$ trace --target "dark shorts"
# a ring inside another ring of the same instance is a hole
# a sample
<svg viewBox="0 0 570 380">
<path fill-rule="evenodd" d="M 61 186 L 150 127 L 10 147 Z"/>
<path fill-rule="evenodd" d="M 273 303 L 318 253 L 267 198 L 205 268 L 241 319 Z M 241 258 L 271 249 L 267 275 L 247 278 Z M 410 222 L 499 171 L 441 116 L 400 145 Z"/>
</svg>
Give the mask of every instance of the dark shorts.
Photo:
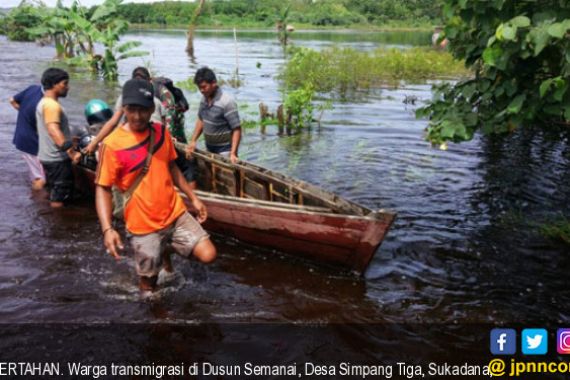
<svg viewBox="0 0 570 380">
<path fill-rule="evenodd" d="M 74 180 L 72 165 L 70 160 L 64 160 L 66 161 L 52 162 L 42 162 L 46 176 L 46 185 L 50 192 L 49 200 L 52 202 L 66 202 L 71 200 L 73 194 Z"/>
<path fill-rule="evenodd" d="M 209 152 L 219 154 L 229 154 L 231 151 L 231 144 L 224 145 L 218 146 L 211 146 L 213 145 L 206 144 L 206 147 Z"/>
</svg>

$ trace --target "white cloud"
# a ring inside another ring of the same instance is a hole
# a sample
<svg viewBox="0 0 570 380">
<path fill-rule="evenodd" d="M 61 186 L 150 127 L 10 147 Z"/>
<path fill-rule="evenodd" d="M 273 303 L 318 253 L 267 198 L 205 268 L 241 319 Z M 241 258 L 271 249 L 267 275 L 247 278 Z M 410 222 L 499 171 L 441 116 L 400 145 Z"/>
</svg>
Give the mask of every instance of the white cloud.
<svg viewBox="0 0 570 380">
<path fill-rule="evenodd" d="M 0 8 L 9 8 L 18 6 L 21 2 L 21 0 L 2 0 L 0 3 Z M 80 3 L 85 6 L 90 6 L 102 4 L 104 0 L 80 0 Z M 125 3 L 146 3 L 157 2 L 157 0 L 126 0 Z M 48 6 L 55 6 L 58 0 L 43 0 L 43 4 L 44 3 Z M 72 4 L 73 0 L 63 0 L 64 6 L 68 6 Z M 175 0 L 178 1 L 195 1 L 193 0 Z"/>
</svg>

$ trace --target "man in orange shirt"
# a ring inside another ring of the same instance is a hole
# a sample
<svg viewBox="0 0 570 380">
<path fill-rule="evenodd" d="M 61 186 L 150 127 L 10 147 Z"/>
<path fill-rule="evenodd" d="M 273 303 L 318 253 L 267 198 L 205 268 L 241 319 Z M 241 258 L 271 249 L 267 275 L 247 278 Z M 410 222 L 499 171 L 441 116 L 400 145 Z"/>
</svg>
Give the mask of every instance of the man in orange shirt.
<svg viewBox="0 0 570 380">
<path fill-rule="evenodd" d="M 193 192 L 175 163 L 177 155 L 168 129 L 160 123 L 150 123 L 150 116 L 154 110 L 153 89 L 151 82 L 138 79 L 131 79 L 123 86 L 123 108 L 126 118 L 126 123 L 119 126 L 104 140 L 100 148 L 100 158 L 96 179 L 96 206 L 102 229 L 105 246 L 108 252 L 117 259 L 121 258 L 119 252 L 123 247 L 119 234 L 112 226 L 112 194 L 111 189 L 113 185 L 123 192 L 130 188 L 139 175 L 146 161 L 151 138 L 149 129 L 153 128 L 154 138 L 152 157 L 148 170 L 132 194 L 123 211 L 127 229 L 131 236 L 130 241 L 134 251 L 137 272 L 140 278 L 139 287 L 143 290 L 155 290 L 158 274 L 162 267 L 165 251 L 170 246 L 180 255 L 189 258 L 191 253 L 204 263 L 212 262 L 216 256 L 216 250 L 209 237 L 198 222 L 202 222 L 207 218 L 206 208 Z M 183 201 L 174 186 L 178 187 L 191 201 L 193 206 L 198 212 L 198 221 L 189 214 Z"/>
</svg>

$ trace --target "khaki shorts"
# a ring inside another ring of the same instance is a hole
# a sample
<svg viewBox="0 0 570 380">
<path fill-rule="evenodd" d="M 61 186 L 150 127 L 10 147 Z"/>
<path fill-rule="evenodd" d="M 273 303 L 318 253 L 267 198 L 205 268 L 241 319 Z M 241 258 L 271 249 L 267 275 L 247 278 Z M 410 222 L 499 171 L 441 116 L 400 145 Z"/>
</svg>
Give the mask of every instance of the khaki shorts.
<svg viewBox="0 0 570 380">
<path fill-rule="evenodd" d="M 186 211 L 170 226 L 158 231 L 149 234 L 141 235 L 131 235 L 130 240 L 131 246 L 133 247 L 137 273 L 140 276 L 152 277 L 158 275 L 162 267 L 162 255 L 167 247 L 170 246 L 180 255 L 184 257 L 189 258 L 196 244 L 205 239 L 209 238 L 209 236 L 197 221 Z"/>
</svg>

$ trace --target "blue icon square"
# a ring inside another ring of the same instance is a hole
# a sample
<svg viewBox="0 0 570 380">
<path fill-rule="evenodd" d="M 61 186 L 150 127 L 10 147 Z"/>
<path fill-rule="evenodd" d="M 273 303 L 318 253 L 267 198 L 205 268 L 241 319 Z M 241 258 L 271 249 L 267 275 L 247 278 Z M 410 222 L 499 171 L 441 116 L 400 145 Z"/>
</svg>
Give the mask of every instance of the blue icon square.
<svg viewBox="0 0 570 380">
<path fill-rule="evenodd" d="M 521 349 L 523 354 L 528 355 L 545 355 L 548 350 L 548 332 L 544 329 L 523 329 L 521 337 Z"/>
<path fill-rule="evenodd" d="M 513 329 L 501 329 L 497 328 L 491 330 L 490 337 L 490 350 L 492 354 L 497 355 L 512 355 L 516 353 L 516 331 Z"/>
</svg>

